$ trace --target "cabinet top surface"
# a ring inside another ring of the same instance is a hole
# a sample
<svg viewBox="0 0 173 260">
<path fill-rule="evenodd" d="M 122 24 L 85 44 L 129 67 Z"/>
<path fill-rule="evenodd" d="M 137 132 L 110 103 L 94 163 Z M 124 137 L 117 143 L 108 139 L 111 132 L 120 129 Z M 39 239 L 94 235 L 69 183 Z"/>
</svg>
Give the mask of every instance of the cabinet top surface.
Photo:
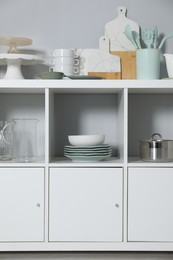
<svg viewBox="0 0 173 260">
<path fill-rule="evenodd" d="M 29 93 L 44 93 L 45 89 L 49 89 L 56 93 L 116 93 L 120 92 L 124 89 L 127 89 L 129 93 L 173 93 L 173 80 L 0 80 L 0 93 L 16 93 L 20 92 Z"/>
</svg>

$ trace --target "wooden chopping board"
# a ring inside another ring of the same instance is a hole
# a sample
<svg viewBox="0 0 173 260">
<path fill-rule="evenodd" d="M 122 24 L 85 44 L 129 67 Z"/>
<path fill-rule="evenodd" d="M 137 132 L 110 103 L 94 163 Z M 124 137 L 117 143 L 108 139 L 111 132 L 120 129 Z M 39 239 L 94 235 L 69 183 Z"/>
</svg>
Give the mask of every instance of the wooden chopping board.
<svg viewBox="0 0 173 260">
<path fill-rule="evenodd" d="M 139 25 L 135 22 L 127 18 L 126 15 L 127 9 L 124 7 L 118 7 L 117 10 L 118 14 L 117 18 L 105 24 L 105 36 L 107 36 L 110 40 L 110 51 L 134 51 L 135 49 L 133 45 L 124 33 L 124 32 L 126 25 L 130 25 L 131 29 L 139 33 Z"/>
<path fill-rule="evenodd" d="M 121 63 L 121 78 L 124 79 L 136 79 L 136 51 L 111 51 L 112 54 L 117 55 L 120 57 Z"/>
</svg>

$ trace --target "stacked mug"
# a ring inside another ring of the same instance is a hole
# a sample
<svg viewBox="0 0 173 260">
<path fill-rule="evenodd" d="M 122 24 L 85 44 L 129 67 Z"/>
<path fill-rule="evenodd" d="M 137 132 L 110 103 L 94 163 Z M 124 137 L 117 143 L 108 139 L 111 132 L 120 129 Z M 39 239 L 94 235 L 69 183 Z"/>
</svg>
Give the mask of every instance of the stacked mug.
<svg viewBox="0 0 173 260">
<path fill-rule="evenodd" d="M 75 53 L 73 49 L 54 49 L 56 50 L 52 51 L 49 52 L 51 68 L 50 66 L 49 71 L 63 72 L 66 76 L 72 76 L 79 73 L 79 57 L 75 56 Z"/>
</svg>

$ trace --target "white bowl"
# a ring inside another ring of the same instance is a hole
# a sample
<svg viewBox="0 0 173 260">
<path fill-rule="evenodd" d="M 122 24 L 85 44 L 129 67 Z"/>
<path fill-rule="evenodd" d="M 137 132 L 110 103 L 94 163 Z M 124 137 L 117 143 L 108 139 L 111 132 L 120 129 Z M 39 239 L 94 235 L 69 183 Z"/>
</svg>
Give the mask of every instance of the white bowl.
<svg viewBox="0 0 173 260">
<path fill-rule="evenodd" d="M 73 145 L 81 146 L 98 145 L 103 144 L 103 143 L 105 139 L 105 135 L 69 135 L 68 138 L 70 144 Z"/>
</svg>

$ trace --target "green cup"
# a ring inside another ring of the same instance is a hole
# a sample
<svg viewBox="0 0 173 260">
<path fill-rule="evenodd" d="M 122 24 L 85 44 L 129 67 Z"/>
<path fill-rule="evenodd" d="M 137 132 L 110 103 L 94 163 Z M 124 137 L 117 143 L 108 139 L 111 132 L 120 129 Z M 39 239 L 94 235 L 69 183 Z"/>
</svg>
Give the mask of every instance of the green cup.
<svg viewBox="0 0 173 260">
<path fill-rule="evenodd" d="M 152 49 L 147 48 L 149 49 L 137 49 L 136 52 L 136 78 L 139 79 L 149 80 L 150 79 L 159 79 L 160 77 L 160 57 L 161 51 L 160 49 L 156 49 L 150 48 Z"/>
</svg>

